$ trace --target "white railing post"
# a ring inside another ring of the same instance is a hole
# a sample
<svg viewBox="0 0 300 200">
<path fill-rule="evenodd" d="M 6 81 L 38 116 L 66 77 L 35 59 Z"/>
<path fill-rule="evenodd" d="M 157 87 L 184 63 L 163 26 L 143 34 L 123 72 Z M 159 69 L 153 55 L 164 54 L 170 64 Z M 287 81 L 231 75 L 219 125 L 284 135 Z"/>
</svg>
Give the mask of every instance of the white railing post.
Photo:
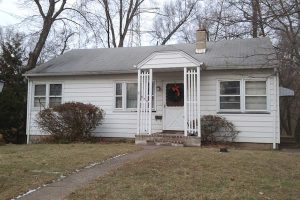
<svg viewBox="0 0 300 200">
<path fill-rule="evenodd" d="M 149 134 L 153 133 L 152 132 L 152 85 L 153 73 L 151 68 L 149 71 L 149 90 L 147 91 L 149 91 L 148 95 L 149 99 L 148 103 L 149 101 L 149 128 L 148 126 Z"/>
<path fill-rule="evenodd" d="M 137 135 L 140 135 L 140 102 L 141 96 L 140 92 L 141 82 L 140 84 L 141 78 L 140 79 L 141 74 L 141 70 L 139 68 L 138 71 L 138 81 L 137 96 Z"/>
<path fill-rule="evenodd" d="M 187 120 L 187 69 L 188 68 L 184 67 L 184 135 L 187 136 L 187 125 L 188 127 Z"/>
<path fill-rule="evenodd" d="M 198 130 L 198 137 L 201 137 L 201 107 L 200 109 L 201 102 L 201 98 L 200 91 L 201 93 L 200 86 L 201 88 L 200 81 L 200 67 L 197 67 L 197 116 L 198 122 L 197 120 L 198 128 L 197 126 Z"/>
</svg>

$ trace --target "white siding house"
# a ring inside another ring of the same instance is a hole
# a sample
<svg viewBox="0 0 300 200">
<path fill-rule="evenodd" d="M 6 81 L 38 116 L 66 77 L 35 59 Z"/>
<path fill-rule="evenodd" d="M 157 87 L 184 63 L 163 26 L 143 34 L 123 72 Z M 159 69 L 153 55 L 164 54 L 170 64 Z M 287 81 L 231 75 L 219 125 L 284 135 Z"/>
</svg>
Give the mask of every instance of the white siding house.
<svg viewBox="0 0 300 200">
<path fill-rule="evenodd" d="M 279 83 L 276 71 L 276 62 L 273 62 L 272 47 L 269 38 L 258 38 L 254 39 L 236 40 L 212 43 L 208 42 L 205 53 L 196 54 L 194 44 L 150 47 L 140 47 L 109 49 L 79 50 L 73 50 L 38 67 L 24 75 L 29 79 L 28 96 L 28 112 L 27 133 L 29 142 L 31 137 L 44 135 L 35 122 L 36 115 L 42 108 L 66 102 L 75 101 L 86 103 L 90 103 L 105 109 L 105 118 L 102 125 L 94 131 L 95 135 L 101 137 L 110 137 L 133 138 L 138 134 L 151 134 L 161 132 L 165 130 L 175 130 L 184 131 L 187 136 L 193 130 L 201 138 L 201 131 L 196 127 L 188 127 L 189 120 L 199 120 L 201 116 L 210 114 L 223 116 L 234 124 L 240 132 L 235 142 L 272 144 L 274 149 L 280 143 L 279 110 Z M 168 88 L 184 85 L 184 96 L 182 104 L 173 106 L 168 101 Z M 191 71 L 195 75 L 189 75 Z"/>
</svg>

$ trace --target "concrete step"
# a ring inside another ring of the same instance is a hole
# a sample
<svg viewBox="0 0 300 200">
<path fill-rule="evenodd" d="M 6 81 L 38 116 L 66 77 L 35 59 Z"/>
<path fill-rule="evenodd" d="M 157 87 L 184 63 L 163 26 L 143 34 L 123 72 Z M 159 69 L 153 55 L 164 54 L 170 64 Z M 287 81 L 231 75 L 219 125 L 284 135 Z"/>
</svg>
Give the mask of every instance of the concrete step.
<svg viewBox="0 0 300 200">
<path fill-rule="evenodd" d="M 135 139 L 135 143 L 137 144 L 152 145 L 174 146 L 201 146 L 201 139 L 200 137 L 192 136 L 185 136 L 181 134 L 172 134 L 158 133 L 154 133 L 156 134 L 148 135 L 136 135 Z"/>
</svg>

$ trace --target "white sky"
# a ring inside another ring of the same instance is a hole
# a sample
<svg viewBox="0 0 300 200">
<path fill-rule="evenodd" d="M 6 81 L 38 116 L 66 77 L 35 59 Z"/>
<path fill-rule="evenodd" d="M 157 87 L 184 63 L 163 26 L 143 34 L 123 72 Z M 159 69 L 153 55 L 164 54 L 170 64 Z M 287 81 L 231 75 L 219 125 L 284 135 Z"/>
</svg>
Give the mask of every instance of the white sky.
<svg viewBox="0 0 300 200">
<path fill-rule="evenodd" d="M 17 3 L 19 1 L 15 0 L 0 0 L 0 25 L 3 26 L 12 25 L 21 21 L 25 16 L 25 11 L 20 8 L 19 7 Z"/>
<path fill-rule="evenodd" d="M 30 9 L 25 9 L 17 3 L 21 2 L 17 0 L 0 0 L 0 26 L 5 26 L 12 25 L 18 23 L 27 16 L 27 13 L 30 12 Z M 164 2 L 168 0 L 158 0 L 155 2 L 161 5 Z"/>
</svg>

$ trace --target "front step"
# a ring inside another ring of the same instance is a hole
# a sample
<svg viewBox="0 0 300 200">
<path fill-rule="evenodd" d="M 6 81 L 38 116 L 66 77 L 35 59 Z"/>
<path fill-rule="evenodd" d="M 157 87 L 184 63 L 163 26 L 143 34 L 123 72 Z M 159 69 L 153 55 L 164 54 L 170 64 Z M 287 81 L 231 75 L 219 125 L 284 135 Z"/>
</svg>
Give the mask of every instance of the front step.
<svg viewBox="0 0 300 200">
<path fill-rule="evenodd" d="M 154 133 L 156 134 L 148 135 L 136 135 L 135 138 L 135 144 L 146 145 L 150 145 L 169 146 L 189 146 L 200 147 L 201 145 L 201 138 L 196 136 L 185 136 L 182 134 L 170 134 L 158 133 Z"/>
</svg>

